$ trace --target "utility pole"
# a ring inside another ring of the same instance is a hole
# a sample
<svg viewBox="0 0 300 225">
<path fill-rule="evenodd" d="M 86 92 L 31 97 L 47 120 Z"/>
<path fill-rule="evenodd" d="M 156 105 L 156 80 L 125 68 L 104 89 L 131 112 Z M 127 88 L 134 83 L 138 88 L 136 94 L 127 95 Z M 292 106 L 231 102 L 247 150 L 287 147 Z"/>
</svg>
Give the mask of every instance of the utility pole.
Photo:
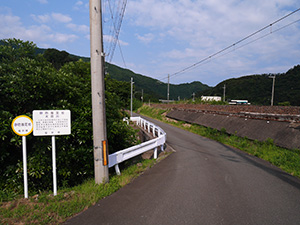
<svg viewBox="0 0 300 225">
<path fill-rule="evenodd" d="M 269 78 L 273 78 L 272 91 L 271 104 L 271 106 L 273 106 L 274 98 L 274 93 L 275 79 L 275 75 L 271 76 L 269 76 Z"/>
<path fill-rule="evenodd" d="M 106 121 L 105 99 L 104 76 L 104 60 L 103 45 L 102 22 L 102 17 L 101 0 L 90 0 L 90 27 L 91 69 L 92 102 L 93 130 L 93 140 L 94 160 L 95 182 L 97 184 L 109 182 L 108 165 L 108 153 L 107 144 Z"/>
<path fill-rule="evenodd" d="M 133 116 L 132 112 L 133 104 L 133 82 L 134 84 L 133 79 L 131 76 L 131 96 L 130 111 L 130 116 L 132 117 Z"/>
<path fill-rule="evenodd" d="M 167 93 L 167 103 L 169 103 L 169 83 L 170 75 L 168 73 L 168 80 Z"/>
<path fill-rule="evenodd" d="M 143 93 L 144 95 L 143 90 L 142 88 L 142 94 L 141 99 L 143 104 Z"/>
<path fill-rule="evenodd" d="M 223 90 L 224 88 L 223 93 L 223 102 L 225 102 L 225 95 L 226 89 L 226 85 L 224 84 Z"/>
</svg>

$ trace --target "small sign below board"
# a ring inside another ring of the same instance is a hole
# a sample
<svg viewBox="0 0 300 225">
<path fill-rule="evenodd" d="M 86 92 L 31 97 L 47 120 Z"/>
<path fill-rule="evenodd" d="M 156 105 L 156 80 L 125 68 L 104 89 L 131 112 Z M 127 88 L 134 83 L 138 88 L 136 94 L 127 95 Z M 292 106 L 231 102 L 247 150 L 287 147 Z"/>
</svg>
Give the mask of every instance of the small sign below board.
<svg viewBox="0 0 300 225">
<path fill-rule="evenodd" d="M 63 135 L 67 135 L 71 134 L 71 114 L 70 110 L 34 110 L 33 113 L 33 124 L 34 122 L 33 131 L 33 135 L 36 136 L 50 136 Z"/>
</svg>

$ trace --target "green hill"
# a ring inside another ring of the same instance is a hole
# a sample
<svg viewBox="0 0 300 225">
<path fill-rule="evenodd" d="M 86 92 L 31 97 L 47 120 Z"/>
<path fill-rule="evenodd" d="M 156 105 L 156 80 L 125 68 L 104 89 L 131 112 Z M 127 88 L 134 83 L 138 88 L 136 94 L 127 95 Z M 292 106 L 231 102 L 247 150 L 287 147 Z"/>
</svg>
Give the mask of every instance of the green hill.
<svg viewBox="0 0 300 225">
<path fill-rule="evenodd" d="M 214 87 L 210 87 L 197 81 L 190 83 L 179 84 L 179 85 L 170 84 L 170 100 L 178 100 L 178 96 L 182 100 L 191 98 L 193 93 L 196 92 L 196 97 L 200 97 L 202 95 L 212 95 L 223 96 L 223 88 L 226 84 L 226 100 L 235 99 L 246 99 L 253 104 L 262 105 L 270 105 L 272 90 L 272 80 L 268 77 L 275 75 L 276 77 L 275 88 L 274 105 L 287 105 L 300 106 L 300 66 L 299 64 L 285 73 L 279 74 L 272 74 L 252 75 L 229 79 L 222 82 Z M 131 77 L 133 78 L 135 90 L 135 99 L 141 99 L 142 91 L 144 95 L 144 100 L 146 103 L 149 99 L 152 101 L 158 101 L 158 99 L 167 99 L 167 83 L 159 82 L 161 81 L 139 74 L 137 74 L 130 70 L 119 67 L 110 63 L 106 63 L 106 71 L 111 78 L 122 81 L 130 82 Z M 61 51 L 54 49 L 44 49 L 38 48 L 34 54 L 41 54 L 58 69 L 65 63 L 72 61 L 76 61 L 80 59 L 84 61 L 89 61 L 89 57 L 82 57 L 70 54 L 65 51 Z M 0 40 L 0 46 L 5 43 L 1 40 Z"/>
<path fill-rule="evenodd" d="M 105 63 L 106 71 L 110 77 L 117 80 L 122 81 L 130 82 L 132 76 L 134 81 L 135 91 L 135 98 L 141 99 L 142 91 L 144 96 L 144 101 L 148 101 L 149 99 L 152 101 L 158 101 L 158 99 L 166 99 L 167 93 L 167 84 L 146 76 L 139 74 L 137 74 L 127 69 L 125 69 L 109 63 Z M 52 48 L 46 49 L 37 48 L 36 54 L 43 54 L 46 59 L 53 64 L 56 69 L 58 69 L 67 62 L 76 61 L 80 59 L 84 61 L 88 61 L 91 60 L 87 57 L 82 57 L 70 54 L 65 51 L 60 51 Z M 210 87 L 199 82 L 193 82 L 191 83 L 186 83 L 178 85 L 170 84 L 170 100 L 172 99 L 177 100 L 179 96 L 182 99 L 187 98 L 191 98 L 192 94 L 201 91 L 205 90 Z"/>
<path fill-rule="evenodd" d="M 145 94 L 147 94 L 153 98 L 162 99 L 167 99 L 167 83 L 164 83 L 156 79 L 151 78 L 140 74 L 137 74 L 127 69 L 122 68 L 112 64 L 106 63 L 107 71 L 113 79 L 124 81 L 130 81 L 132 76 L 134 83 L 136 92 L 136 97 L 141 95 L 142 88 Z M 210 87 L 199 82 L 193 82 L 191 83 L 187 83 L 176 85 L 170 83 L 170 97 L 169 95 L 170 100 L 175 99 L 173 100 L 178 100 L 178 95 L 182 99 L 187 98 L 191 98 L 192 94 L 200 91 L 204 91 Z M 147 101 L 147 100 L 144 96 L 144 100 Z"/>
<path fill-rule="evenodd" d="M 271 74 L 253 75 L 245 76 L 238 78 L 234 78 L 223 81 L 213 88 L 197 93 L 197 97 L 200 97 L 202 95 L 212 95 L 223 96 L 223 88 L 226 84 L 226 100 L 235 99 L 247 99 L 250 103 L 260 105 L 270 105 L 272 92 L 272 84 L 273 80 L 268 77 L 276 75 L 275 84 L 274 105 L 287 105 L 300 106 L 300 66 L 299 64 L 285 73 L 279 74 Z"/>
</svg>

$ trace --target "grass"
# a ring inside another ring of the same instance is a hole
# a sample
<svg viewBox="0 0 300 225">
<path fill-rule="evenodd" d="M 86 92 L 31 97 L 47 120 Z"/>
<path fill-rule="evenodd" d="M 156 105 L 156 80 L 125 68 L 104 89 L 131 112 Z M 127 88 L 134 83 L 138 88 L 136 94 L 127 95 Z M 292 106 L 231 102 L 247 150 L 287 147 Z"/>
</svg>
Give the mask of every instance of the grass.
<svg viewBox="0 0 300 225">
<path fill-rule="evenodd" d="M 150 159 L 141 161 L 122 170 L 122 174 L 120 176 L 114 175 L 110 176 L 110 180 L 109 183 L 99 185 L 95 184 L 94 179 L 89 180 L 82 184 L 76 187 L 59 190 L 58 195 L 56 196 L 49 192 L 44 192 L 24 200 L 22 196 L 12 201 L 0 203 L 0 224 L 61 224 L 69 218 L 93 205 L 101 199 L 112 194 L 130 182 L 156 163 L 158 161 L 154 159 Z"/>
<path fill-rule="evenodd" d="M 246 137 L 240 137 L 233 135 L 228 134 L 224 128 L 219 131 L 215 129 L 209 128 L 195 124 L 188 124 L 182 121 L 178 121 L 169 119 L 165 116 L 169 110 L 165 109 L 152 108 L 145 105 L 139 109 L 139 113 L 160 120 L 164 122 L 186 130 L 205 137 L 215 140 L 219 142 L 239 149 L 250 154 L 265 160 L 280 168 L 286 172 L 292 175 L 300 178 L 300 149 L 288 149 L 276 146 L 271 138 L 264 142 L 260 142 L 256 140 L 251 140 Z"/>
</svg>

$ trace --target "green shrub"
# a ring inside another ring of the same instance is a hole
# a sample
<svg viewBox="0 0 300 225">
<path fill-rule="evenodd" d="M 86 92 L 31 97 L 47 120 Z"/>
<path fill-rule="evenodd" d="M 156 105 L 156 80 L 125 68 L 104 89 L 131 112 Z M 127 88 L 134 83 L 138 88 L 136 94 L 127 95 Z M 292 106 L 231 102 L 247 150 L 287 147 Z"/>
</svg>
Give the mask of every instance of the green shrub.
<svg viewBox="0 0 300 225">
<path fill-rule="evenodd" d="M 5 193 L 12 192 L 19 193 L 23 191 L 23 170 L 21 138 L 12 132 L 11 123 L 14 118 L 19 115 L 27 115 L 32 118 L 32 110 L 42 110 L 69 109 L 71 113 L 71 134 L 66 136 L 56 136 L 56 152 L 58 186 L 71 186 L 82 182 L 86 179 L 92 177 L 94 172 L 92 128 L 90 63 L 81 61 L 66 63 L 57 71 L 52 64 L 47 61 L 40 55 L 34 55 L 36 45 L 32 43 L 15 40 L 4 40 L 5 44 L 0 46 L 0 128 L 1 149 L 0 164 L 0 182 L 1 198 L 14 195 Z M 126 114 L 124 108 L 130 94 L 130 84 L 125 82 L 118 82 L 107 77 L 105 81 L 106 87 L 106 111 L 107 133 L 110 153 L 126 148 L 136 143 L 135 131 L 121 120 Z M 52 188 L 52 176 L 51 137 L 35 137 L 31 134 L 27 138 L 27 150 L 28 172 L 29 191 L 47 190 Z"/>
</svg>

